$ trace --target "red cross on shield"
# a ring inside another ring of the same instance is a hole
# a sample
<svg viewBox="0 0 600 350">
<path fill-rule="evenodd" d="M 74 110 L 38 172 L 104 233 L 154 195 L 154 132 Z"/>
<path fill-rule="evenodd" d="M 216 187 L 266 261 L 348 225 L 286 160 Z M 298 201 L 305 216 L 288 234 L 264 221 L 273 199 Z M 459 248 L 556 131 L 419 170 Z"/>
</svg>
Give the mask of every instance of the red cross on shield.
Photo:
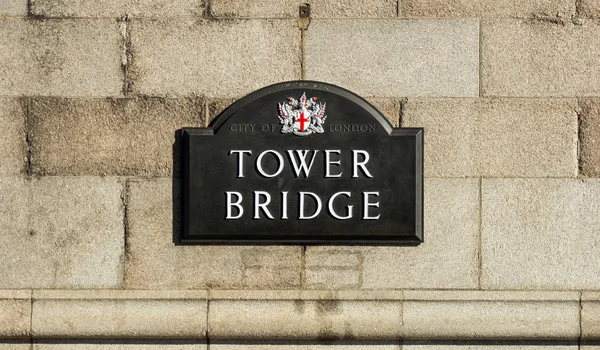
<svg viewBox="0 0 600 350">
<path fill-rule="evenodd" d="M 305 107 L 302 107 L 302 108 L 296 116 L 294 125 L 297 128 L 302 132 L 303 132 L 307 129 L 311 122 L 311 119 L 310 114 Z"/>
</svg>

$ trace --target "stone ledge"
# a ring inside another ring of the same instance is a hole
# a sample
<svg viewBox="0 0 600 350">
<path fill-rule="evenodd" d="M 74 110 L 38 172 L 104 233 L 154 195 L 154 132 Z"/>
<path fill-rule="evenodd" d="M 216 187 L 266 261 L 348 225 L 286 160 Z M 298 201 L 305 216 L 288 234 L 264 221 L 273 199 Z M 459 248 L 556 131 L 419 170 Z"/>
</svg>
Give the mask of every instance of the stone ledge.
<svg viewBox="0 0 600 350">
<path fill-rule="evenodd" d="M 31 333 L 33 337 L 59 337 L 82 338 L 104 337 L 123 338 L 179 338 L 184 339 L 195 338 L 202 339 L 206 337 L 207 304 L 205 291 L 157 291 L 115 290 L 45 291 L 33 292 L 33 303 Z"/>
<path fill-rule="evenodd" d="M 343 300 L 216 300 L 210 302 L 209 327 L 209 337 L 220 339 L 250 339 L 254 338 L 265 339 L 396 339 L 401 336 L 402 312 L 402 301 Z"/>
<path fill-rule="evenodd" d="M 404 300 L 403 291 L 399 290 L 209 290 L 209 300 Z"/>
<path fill-rule="evenodd" d="M 595 291 L 593 292 L 583 292 L 581 296 L 581 316 L 582 332 L 581 337 L 584 339 L 600 339 L 600 292 Z"/>
<path fill-rule="evenodd" d="M 0 339 L 26 337 L 39 338 L 69 338 L 200 339 L 352 339 L 377 340 L 388 339 L 537 340 L 541 339 L 572 340 L 580 339 L 580 292 L 516 291 L 367 290 L 339 291 L 286 290 L 0 290 Z M 597 315 L 600 308 L 600 292 L 583 292 L 582 332 L 584 339 L 600 339 Z"/>
<path fill-rule="evenodd" d="M 580 293 L 572 291 L 489 291 L 475 290 L 449 291 L 427 290 L 407 290 L 403 292 L 404 294 L 404 300 L 409 301 L 565 301 L 579 301 Z"/>
<path fill-rule="evenodd" d="M 76 299 L 85 300 L 182 300 L 199 299 L 206 300 L 208 295 L 207 290 L 34 290 L 32 296 L 33 300 L 72 300 Z M 3 291 L 0 291 L 1 298 Z"/>
<path fill-rule="evenodd" d="M 403 303 L 403 337 L 411 339 L 562 339 L 577 339 L 579 335 L 579 302 L 571 300 L 561 301 L 546 301 L 536 300 L 518 301 L 472 300 L 468 301 L 460 300 L 453 301 L 407 301 Z"/>
<path fill-rule="evenodd" d="M 31 298 L 32 291 L 28 290 L 0 290 L 0 339 L 7 338 L 18 338 L 28 336 L 30 332 Z"/>
<path fill-rule="evenodd" d="M 30 300 L 32 296 L 32 291 L 30 290 L 21 289 L 17 290 L 1 290 L 0 288 L 0 300 L 5 299 L 25 299 Z"/>
</svg>

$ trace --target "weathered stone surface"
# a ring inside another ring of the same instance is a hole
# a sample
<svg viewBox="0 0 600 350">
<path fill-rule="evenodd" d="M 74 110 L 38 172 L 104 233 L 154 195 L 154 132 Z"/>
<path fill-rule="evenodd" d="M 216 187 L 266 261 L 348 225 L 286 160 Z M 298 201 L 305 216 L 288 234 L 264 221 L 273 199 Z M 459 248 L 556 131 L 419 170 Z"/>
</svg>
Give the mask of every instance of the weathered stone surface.
<svg viewBox="0 0 600 350">
<path fill-rule="evenodd" d="M 596 289 L 600 287 L 600 258 L 595 249 L 600 243 L 600 237 L 595 233 L 600 232 L 600 181 L 592 180 L 548 179 L 483 179 L 482 192 L 482 272 L 481 283 L 483 288 L 496 289 L 540 289 L 551 290 L 578 289 Z"/>
<path fill-rule="evenodd" d="M 400 121 L 400 112 L 402 101 L 396 99 L 386 98 L 367 98 L 367 101 L 377 108 L 388 120 L 394 127 L 399 127 Z"/>
<path fill-rule="evenodd" d="M 32 334 L 36 337 L 112 337 L 116 338 L 127 337 L 152 337 L 173 338 L 177 337 L 185 339 L 206 337 L 207 313 L 206 293 L 201 291 L 195 296 L 184 290 L 180 296 L 175 291 L 161 297 L 150 296 L 144 291 L 140 291 L 140 297 L 132 296 L 132 291 L 125 291 L 125 298 L 114 298 L 118 291 L 114 291 L 104 294 L 94 290 L 75 292 L 76 296 L 71 296 L 69 291 L 46 292 L 34 297 L 32 320 Z"/>
<path fill-rule="evenodd" d="M 162 99 L 156 98 L 124 99 L 70 99 L 44 98 L 32 100 L 30 112 L 30 129 L 32 170 L 35 174 L 50 175 L 100 175 L 167 176 L 173 174 L 173 154 L 180 155 L 174 148 L 176 130 L 185 127 L 204 126 L 204 102 L 199 99 Z M 176 176 L 180 169 L 175 169 Z"/>
<path fill-rule="evenodd" d="M 229 106 L 237 100 L 236 98 L 222 98 L 218 99 L 212 98 L 207 100 L 207 113 L 209 117 L 207 121 L 207 126 L 222 112 Z"/>
<path fill-rule="evenodd" d="M 426 291 L 422 290 L 399 291 L 381 290 L 358 291 L 262 290 L 210 290 L 208 323 L 211 346 L 217 345 L 222 349 L 247 346 L 255 349 L 295 346 L 300 349 L 327 346 L 342 349 L 364 346 L 380 346 L 386 350 L 393 345 L 399 345 L 394 339 L 405 337 L 411 339 L 402 343 L 417 346 L 444 345 L 450 339 L 462 339 L 463 343 L 450 341 L 451 346 L 471 346 L 469 339 L 488 339 L 483 345 L 512 346 L 511 342 L 488 341 L 494 339 L 514 339 L 522 345 L 545 345 L 538 339 L 577 339 L 579 334 L 579 292 Z M 108 342 L 94 341 L 101 333 L 103 337 L 168 338 L 199 339 L 188 344 L 200 346 L 206 330 L 206 291 L 174 291 L 90 290 L 70 291 L 43 290 L 34 292 L 33 335 L 38 338 L 59 337 L 89 338 L 91 344 L 108 345 L 116 349 L 136 349 L 141 340 Z M 60 340 L 53 341 L 43 340 L 34 344 L 61 344 Z M 596 300 L 591 293 L 584 294 L 584 302 Z M 331 342 L 326 339 L 349 339 L 344 342 Z M 268 341 L 274 338 L 295 340 L 291 341 Z M 153 342 L 157 344 L 174 345 L 166 341 Z M 418 343 L 413 339 L 422 339 L 430 341 Z M 369 342 L 360 339 L 381 339 Z"/>
<path fill-rule="evenodd" d="M 479 187 L 477 179 L 425 179 L 424 190 L 424 222 L 425 242 L 417 247 L 355 247 L 349 248 L 308 246 L 306 253 L 305 283 L 308 288 L 364 288 L 373 289 L 396 288 L 477 288 L 479 213 Z"/>
<path fill-rule="evenodd" d="M 0 21 L 0 45 L 3 49 L 0 55 L 0 95 L 7 96 L 33 95 L 88 96 L 120 96 L 123 85 L 122 59 L 123 41 L 118 22 L 112 19 L 76 20 L 22 20 L 9 19 Z"/>
<path fill-rule="evenodd" d="M 252 246 L 174 246 L 173 241 L 173 228 L 179 229 L 181 212 L 179 182 L 173 183 L 173 179 L 155 179 L 151 180 L 130 180 L 128 199 L 128 220 L 129 228 L 126 277 L 126 286 L 133 288 L 243 288 L 257 288 L 276 289 L 296 287 L 300 284 L 300 261 L 301 247 L 297 246 L 258 247 Z"/>
<path fill-rule="evenodd" d="M 313 293 L 317 291 L 295 290 L 291 291 L 216 291 L 210 302 L 209 335 L 218 339 L 267 339 L 271 338 L 320 339 L 350 338 L 395 339 L 400 336 L 410 339 L 442 340 L 453 339 L 517 339 L 522 341 L 529 339 L 577 339 L 579 332 L 579 292 L 426 291 L 422 290 L 398 291 L 393 296 L 390 291 L 361 291 L 360 300 L 345 299 L 347 292 L 321 291 L 322 296 Z M 245 341 L 245 345 L 262 343 Z M 399 321 L 400 313 L 402 317 L 401 327 Z"/>
<path fill-rule="evenodd" d="M 425 150 L 424 161 L 425 177 L 576 177 L 578 166 L 578 130 L 577 101 L 568 99 L 551 100 L 547 99 L 409 99 L 404 108 L 403 127 L 425 127 L 424 146 Z"/>
<path fill-rule="evenodd" d="M 395 300 L 399 301 L 404 300 L 404 295 L 402 290 L 321 290 L 297 289 L 279 290 L 223 290 L 213 289 L 209 291 L 211 300 L 311 300 L 390 300 Z"/>
<path fill-rule="evenodd" d="M 600 18 L 600 3 L 596 0 L 582 0 L 578 3 L 580 3 L 578 10 L 578 15 L 586 17 L 596 18 Z"/>
<path fill-rule="evenodd" d="M 147 0 L 143 1 L 129 0 L 105 0 L 101 1 L 85 0 L 63 0 L 59 1 L 47 0 L 31 0 L 31 13 L 37 16 L 50 17 L 109 17 L 118 18 L 126 15 L 130 17 L 160 17 L 183 16 L 201 16 L 204 11 L 203 0 Z"/>
<path fill-rule="evenodd" d="M 402 0 L 400 3 L 400 15 L 406 17 L 467 17 L 471 18 L 492 17 L 562 17 L 569 18 L 575 14 L 575 2 L 566 0 L 485 0 L 481 1 L 463 0 Z"/>
<path fill-rule="evenodd" d="M 580 101 L 581 110 L 580 117 L 580 168 L 583 175 L 593 177 L 600 177 L 600 100 L 596 99 L 593 100 L 589 99 Z"/>
<path fill-rule="evenodd" d="M 596 292 L 583 292 L 581 299 L 581 316 L 582 338 L 585 339 L 600 339 L 600 293 Z"/>
<path fill-rule="evenodd" d="M 0 16 L 17 16 L 22 17 L 27 16 L 27 0 L 6 0 L 0 3 Z"/>
<path fill-rule="evenodd" d="M 427 96 L 454 97 L 479 96 L 478 70 L 479 62 L 479 25 L 477 20 L 411 20 L 385 19 L 375 20 L 313 20 L 305 35 L 305 70 L 307 79 L 326 81 L 351 90 L 363 96 L 391 97 L 406 96 Z"/>
<path fill-rule="evenodd" d="M 23 340 L 14 340 L 8 341 L 4 340 L 0 341 L 0 350 L 30 350 L 31 348 L 31 341 L 27 339 Z"/>
<path fill-rule="evenodd" d="M 403 342 L 402 350 L 520 350 L 524 349 L 529 350 L 580 350 L 576 341 L 560 341 L 528 340 L 530 341 L 516 340 L 511 341 L 503 340 L 459 340 L 429 341 L 409 340 Z"/>
<path fill-rule="evenodd" d="M 398 340 L 380 341 L 369 341 L 351 340 L 345 341 L 333 340 L 323 340 L 303 341 L 295 340 L 291 341 L 285 340 L 269 340 L 239 341 L 211 341 L 210 347 L 214 350 L 273 350 L 277 349 L 288 350 L 402 350 Z"/>
<path fill-rule="evenodd" d="M 402 295 L 404 300 L 419 301 L 495 301 L 536 302 L 540 301 L 545 302 L 578 302 L 580 298 L 579 292 L 571 291 L 502 291 L 480 290 L 405 290 Z"/>
<path fill-rule="evenodd" d="M 0 196 L 3 204 L 0 208 L 0 267 L 0 288 L 107 288 L 121 286 L 122 280 L 123 238 L 123 207 L 121 199 L 123 184 L 119 179 L 111 178 L 81 177 L 46 177 L 29 180 L 12 177 L 0 177 Z"/>
<path fill-rule="evenodd" d="M 476 292 L 442 292 L 413 291 L 405 293 L 405 301 L 403 305 L 403 336 L 408 338 L 445 339 L 577 339 L 579 332 L 579 303 L 577 293 L 544 293 L 529 295 L 517 292 L 500 293 Z"/>
<path fill-rule="evenodd" d="M 40 289 L 42 290 L 33 290 L 32 298 L 36 300 L 59 300 L 63 301 L 68 300 L 142 300 L 201 300 L 208 298 L 208 291 L 204 290 L 132 290 L 110 289 L 96 289 L 92 290 L 88 289 L 52 290 Z"/>
<path fill-rule="evenodd" d="M 539 96 L 596 96 L 600 94 L 600 62 L 597 58 L 600 54 L 600 45 L 597 45 L 597 40 L 600 35 L 600 26 L 593 23 L 585 23 L 578 25 L 567 23 L 557 23 L 547 20 L 487 20 L 482 22 L 481 73 L 482 96 L 534 97 Z"/>
<path fill-rule="evenodd" d="M 260 18 L 271 17 L 299 17 L 299 5 L 305 2 L 299 0 L 286 0 L 280 1 L 274 0 L 257 2 L 250 0 L 212 0 L 210 8 L 210 15 L 217 17 L 256 17 Z M 320 17 L 396 17 L 397 13 L 397 2 L 390 0 L 374 0 L 366 2 L 358 0 L 316 0 L 310 2 L 311 8 L 311 17 L 319 18 Z"/>
<path fill-rule="evenodd" d="M 133 92 L 157 96 L 174 95 L 205 95 L 209 97 L 222 97 L 241 96 L 272 83 L 300 78 L 300 31 L 295 20 L 222 20 L 172 19 L 163 21 L 137 20 L 131 21 L 131 36 L 133 61 L 128 75 L 131 80 Z"/>
<path fill-rule="evenodd" d="M 25 105 L 26 101 L 23 100 L 0 98 L 0 133 L 2 136 L 0 139 L 0 175 L 15 175 L 25 173 L 27 165 L 27 150 L 25 124 L 26 116 Z"/>
<path fill-rule="evenodd" d="M 7 338 L 28 336 L 30 332 L 31 306 L 31 291 L 25 290 L 0 290 L 0 338 Z M 0 340 L 0 350 L 13 349 L 9 346 L 13 343 L 2 344 L 3 340 Z M 14 344 L 16 349 L 18 349 L 18 344 Z"/>
<path fill-rule="evenodd" d="M 369 254 L 381 256 L 381 251 L 373 252 L 367 251 L 363 248 L 354 248 L 336 251 L 332 249 L 316 247 L 309 247 L 307 254 L 307 264 L 305 274 L 305 287 L 315 289 L 354 289 L 363 287 L 366 272 L 364 265 L 365 255 Z M 314 261 L 320 256 L 338 256 L 340 261 L 336 264 L 331 262 L 318 264 Z M 388 281 L 387 284 L 393 284 L 393 282 Z M 384 256 L 383 258 L 389 258 L 389 256 Z M 341 259 L 347 259 L 345 262 Z M 356 262 L 352 261 L 359 260 Z"/>
<path fill-rule="evenodd" d="M 210 302 L 209 325 L 209 332 L 211 337 L 222 338 L 234 338 L 267 339 L 272 338 L 327 339 L 346 338 L 355 339 L 368 338 L 373 339 L 399 337 L 402 320 L 402 303 L 397 301 L 375 301 L 303 300 L 267 300 L 214 300 Z"/>
<path fill-rule="evenodd" d="M 342 248 L 307 247 L 305 262 L 305 285 L 309 288 L 332 289 L 347 289 L 360 288 L 363 283 L 363 265 L 364 257 L 360 250 L 356 251 Z"/>
<path fill-rule="evenodd" d="M 142 341 L 121 339 L 115 340 L 109 340 L 95 339 L 90 342 L 81 341 L 76 342 L 58 339 L 54 340 L 34 340 L 33 350 L 163 350 L 207 350 L 207 343 L 197 340 L 190 341 L 178 340 L 166 340 L 154 339 L 150 341 L 146 340 Z"/>
</svg>

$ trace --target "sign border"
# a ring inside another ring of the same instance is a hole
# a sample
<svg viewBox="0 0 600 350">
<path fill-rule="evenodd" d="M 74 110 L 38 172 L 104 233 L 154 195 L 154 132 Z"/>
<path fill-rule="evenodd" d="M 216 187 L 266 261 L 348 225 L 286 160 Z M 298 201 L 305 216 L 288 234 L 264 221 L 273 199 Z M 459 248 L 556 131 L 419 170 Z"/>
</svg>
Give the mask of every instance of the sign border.
<svg viewBox="0 0 600 350">
<path fill-rule="evenodd" d="M 181 179 L 182 183 L 181 190 L 182 217 L 181 224 L 181 237 L 177 238 L 175 244 L 192 245 L 385 245 L 389 246 L 406 245 L 418 245 L 424 242 L 423 221 L 423 128 L 394 128 L 383 114 L 363 98 L 352 92 L 341 87 L 326 83 L 314 81 L 289 81 L 271 85 L 258 90 L 236 101 L 215 118 L 207 128 L 181 128 L 181 154 L 182 160 Z M 203 238 L 199 238 L 195 235 L 190 235 L 187 224 L 189 216 L 189 199 L 186 194 L 189 193 L 189 170 L 186 165 L 189 158 L 189 144 L 191 136 L 214 136 L 229 118 L 246 105 L 269 94 L 294 89 L 309 89 L 325 91 L 335 94 L 352 101 L 376 119 L 379 123 L 391 137 L 413 137 L 415 142 L 415 180 L 416 195 L 415 202 L 415 234 L 398 236 L 395 240 L 388 237 L 373 235 L 368 239 L 357 239 L 354 235 L 347 238 L 343 236 L 337 236 L 333 239 L 293 239 L 287 240 L 279 238 L 275 239 L 270 236 L 255 236 L 245 239 Z"/>
</svg>

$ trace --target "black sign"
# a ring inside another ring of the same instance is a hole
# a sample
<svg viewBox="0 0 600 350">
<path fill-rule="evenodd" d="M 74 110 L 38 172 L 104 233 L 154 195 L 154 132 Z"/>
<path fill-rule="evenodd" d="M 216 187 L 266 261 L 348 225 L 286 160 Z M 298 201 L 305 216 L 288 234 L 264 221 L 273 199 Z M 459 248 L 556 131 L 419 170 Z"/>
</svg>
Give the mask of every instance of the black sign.
<svg viewBox="0 0 600 350">
<path fill-rule="evenodd" d="M 340 87 L 313 81 L 294 81 L 269 86 L 238 100 L 217 117 L 210 128 L 183 128 L 183 244 L 419 244 L 423 241 L 422 204 L 423 190 L 422 169 L 423 129 L 393 128 L 380 112 L 362 98 Z"/>
</svg>

